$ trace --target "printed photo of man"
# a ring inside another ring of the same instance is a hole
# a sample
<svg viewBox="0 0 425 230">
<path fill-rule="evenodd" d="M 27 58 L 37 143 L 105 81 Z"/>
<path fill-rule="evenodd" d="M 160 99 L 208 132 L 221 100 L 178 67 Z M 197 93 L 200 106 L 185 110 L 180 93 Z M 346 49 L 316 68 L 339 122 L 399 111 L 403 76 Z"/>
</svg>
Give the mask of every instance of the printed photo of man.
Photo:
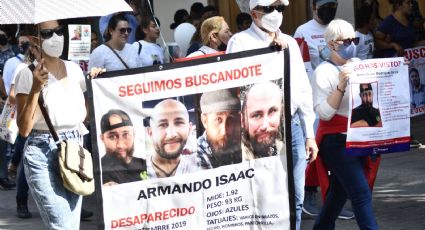
<svg viewBox="0 0 425 230">
<path fill-rule="evenodd" d="M 195 155 L 187 152 L 186 145 L 192 130 L 192 125 L 189 119 L 189 114 L 184 104 L 179 101 L 172 99 L 167 99 L 158 103 L 153 109 L 149 121 L 149 126 L 147 129 L 147 133 L 150 138 L 155 153 L 148 155 L 147 162 L 147 174 L 150 179 L 155 178 L 161 178 L 190 173 L 199 171 L 197 164 Z"/>
<path fill-rule="evenodd" d="M 200 166 L 204 169 L 216 168 L 225 165 L 236 164 L 242 162 L 241 147 L 241 139 L 240 135 L 241 125 L 240 123 L 241 119 L 241 105 L 236 89 L 224 89 L 205 93 L 200 97 L 201 117 L 201 122 L 206 131 L 198 139 L 198 155 Z"/>
<path fill-rule="evenodd" d="M 143 159 L 134 157 L 134 138 L 135 134 L 132 122 L 127 113 L 121 110 L 113 109 L 102 116 L 100 125 L 101 129 L 101 133 L 100 138 L 104 144 L 105 148 L 105 155 L 101 158 L 102 172 L 102 181 L 103 185 L 108 186 L 124 183 L 138 181 L 145 179 L 142 173 L 146 171 L 146 161 Z"/>
<path fill-rule="evenodd" d="M 374 94 L 373 89 L 371 83 L 359 83 L 360 92 L 361 104 L 352 110 L 351 121 L 350 128 L 367 127 L 382 127 L 382 122 L 380 113 L 379 109 L 373 107 L 373 102 Z"/>
<path fill-rule="evenodd" d="M 414 68 L 410 68 L 409 71 L 409 76 L 411 87 L 411 104 L 413 108 L 415 108 L 420 107 L 425 105 L 425 85 L 421 83 L 420 75 L 418 69 Z"/>
<path fill-rule="evenodd" d="M 283 154 L 284 147 L 280 131 L 282 116 L 282 91 L 277 84 L 270 82 L 266 82 L 256 84 L 246 91 L 243 102 L 242 111 L 242 149 L 243 159 L 247 160 Z"/>
</svg>

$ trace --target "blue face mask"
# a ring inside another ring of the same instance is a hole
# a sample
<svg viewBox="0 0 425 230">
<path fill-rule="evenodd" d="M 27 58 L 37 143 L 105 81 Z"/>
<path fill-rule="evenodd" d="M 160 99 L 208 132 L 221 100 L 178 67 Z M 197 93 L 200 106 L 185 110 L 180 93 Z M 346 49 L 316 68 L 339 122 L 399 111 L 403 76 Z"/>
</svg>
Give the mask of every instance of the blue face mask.
<svg viewBox="0 0 425 230">
<path fill-rule="evenodd" d="M 349 46 L 341 45 L 339 47 L 337 52 L 343 59 L 348 60 L 354 57 L 355 57 L 356 51 L 356 45 L 353 43 L 352 42 Z"/>
</svg>

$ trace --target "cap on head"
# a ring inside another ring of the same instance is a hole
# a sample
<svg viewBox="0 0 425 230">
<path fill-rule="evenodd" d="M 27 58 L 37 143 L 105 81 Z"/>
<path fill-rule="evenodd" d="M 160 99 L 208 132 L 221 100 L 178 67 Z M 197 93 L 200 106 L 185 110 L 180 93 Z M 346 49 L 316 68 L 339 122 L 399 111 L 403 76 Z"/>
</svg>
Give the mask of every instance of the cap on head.
<svg viewBox="0 0 425 230">
<path fill-rule="evenodd" d="M 101 133 L 103 134 L 108 131 L 125 126 L 133 126 L 133 125 L 128 114 L 121 110 L 113 109 L 114 110 L 109 110 L 108 113 L 104 114 L 101 119 Z M 116 116 L 120 118 L 121 118 L 121 122 L 113 124 L 112 125 L 110 119 L 112 116 Z"/>
<path fill-rule="evenodd" d="M 319 7 L 325 4 L 330 3 L 337 3 L 337 0 L 317 0 L 316 3 L 316 7 Z"/>
<path fill-rule="evenodd" d="M 222 90 L 214 91 L 202 94 L 200 101 L 200 104 L 202 113 L 220 112 L 233 111 L 240 111 L 241 107 L 240 101 L 236 94 L 230 91 L 232 90 L 229 89 L 226 89 Z"/>
<path fill-rule="evenodd" d="M 249 4 L 250 10 L 254 9 L 257 6 L 269 6 L 273 4 L 277 0 L 250 0 Z M 281 3 L 286 6 L 289 5 L 289 0 L 280 0 Z"/>
<path fill-rule="evenodd" d="M 365 91 L 372 90 L 372 88 L 371 83 L 363 83 L 359 85 L 360 89 L 360 93 L 364 92 Z"/>
</svg>

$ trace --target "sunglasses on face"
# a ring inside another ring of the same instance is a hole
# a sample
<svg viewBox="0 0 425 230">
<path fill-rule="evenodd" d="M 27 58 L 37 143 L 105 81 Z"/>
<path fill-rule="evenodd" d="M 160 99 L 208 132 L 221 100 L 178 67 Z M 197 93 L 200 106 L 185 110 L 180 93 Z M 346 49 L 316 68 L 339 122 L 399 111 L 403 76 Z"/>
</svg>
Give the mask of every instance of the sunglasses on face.
<svg viewBox="0 0 425 230">
<path fill-rule="evenodd" d="M 53 35 L 53 33 L 56 33 L 58 36 L 62 36 L 64 34 L 64 30 L 63 26 L 59 26 L 53 29 L 46 29 L 40 30 L 40 36 L 44 39 L 48 39 L 52 37 Z"/>
<path fill-rule="evenodd" d="M 336 40 L 339 41 L 343 42 L 344 45 L 347 46 L 351 45 L 353 43 L 356 45 L 360 44 L 359 43 L 360 38 L 358 37 L 354 37 L 356 38 L 349 38 L 341 40 Z"/>
<path fill-rule="evenodd" d="M 255 7 L 256 9 L 261 11 L 267 14 L 270 13 L 271 13 L 275 10 L 276 10 L 281 13 L 282 12 L 285 10 L 286 6 L 284 5 L 277 5 L 275 6 L 257 6 Z"/>
<path fill-rule="evenodd" d="M 127 32 L 129 35 L 131 33 L 132 29 L 133 28 L 128 27 L 126 28 L 120 28 L 119 30 L 120 34 L 125 34 Z"/>
</svg>

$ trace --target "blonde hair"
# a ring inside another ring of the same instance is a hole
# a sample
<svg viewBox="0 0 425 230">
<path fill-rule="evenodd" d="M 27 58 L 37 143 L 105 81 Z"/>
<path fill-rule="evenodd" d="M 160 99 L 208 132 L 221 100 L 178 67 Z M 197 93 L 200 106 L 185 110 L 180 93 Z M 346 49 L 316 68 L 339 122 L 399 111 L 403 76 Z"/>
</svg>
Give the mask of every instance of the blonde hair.
<svg viewBox="0 0 425 230">
<path fill-rule="evenodd" d="M 217 33 L 221 30 L 225 21 L 223 17 L 219 16 L 215 16 L 207 19 L 202 23 L 200 31 L 201 31 L 201 35 L 202 43 L 205 45 L 209 45 L 211 41 L 210 38 L 212 34 Z"/>
<path fill-rule="evenodd" d="M 355 38 L 355 32 L 353 26 L 348 22 L 344 20 L 340 19 L 333 19 L 328 25 L 324 33 L 324 37 L 326 42 L 333 41 L 339 39 Z"/>
</svg>

